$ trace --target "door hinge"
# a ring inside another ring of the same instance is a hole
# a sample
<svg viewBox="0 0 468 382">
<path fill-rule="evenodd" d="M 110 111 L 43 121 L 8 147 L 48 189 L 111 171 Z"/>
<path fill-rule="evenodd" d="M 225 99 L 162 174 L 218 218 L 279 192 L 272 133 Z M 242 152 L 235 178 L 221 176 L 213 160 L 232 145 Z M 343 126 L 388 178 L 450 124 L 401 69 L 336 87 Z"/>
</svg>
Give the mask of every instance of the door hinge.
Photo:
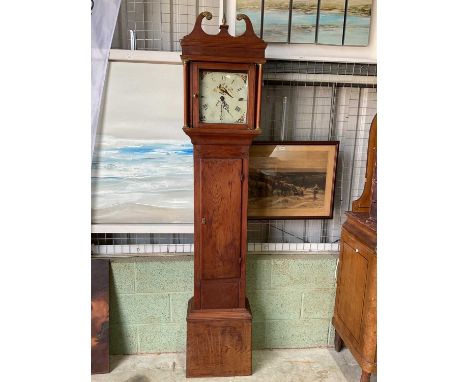
<svg viewBox="0 0 468 382">
<path fill-rule="evenodd" d="M 240 176 L 241 182 L 245 181 L 244 180 L 244 175 L 242 172 Z"/>
</svg>

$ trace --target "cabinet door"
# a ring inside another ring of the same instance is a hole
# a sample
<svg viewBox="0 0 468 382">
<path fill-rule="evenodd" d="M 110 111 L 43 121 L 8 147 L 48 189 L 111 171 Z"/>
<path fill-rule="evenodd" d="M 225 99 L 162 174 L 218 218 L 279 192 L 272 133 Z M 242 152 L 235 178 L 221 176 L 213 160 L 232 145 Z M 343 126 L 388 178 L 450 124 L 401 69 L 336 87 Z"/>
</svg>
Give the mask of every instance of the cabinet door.
<svg viewBox="0 0 468 382">
<path fill-rule="evenodd" d="M 242 183 L 241 179 L 242 171 L 242 159 L 200 159 L 200 173 L 201 219 L 202 217 L 200 246 L 201 256 L 201 308 L 234 308 L 239 306 L 239 289 L 241 246 L 241 223 Z"/>
<path fill-rule="evenodd" d="M 337 295 L 337 304 L 336 311 L 340 319 L 351 334 L 356 345 L 359 345 L 361 341 L 361 331 L 364 315 L 369 262 L 367 256 L 366 249 L 352 240 L 347 240 L 347 236 L 343 235 L 343 239 L 340 260 L 340 268 Z"/>
</svg>

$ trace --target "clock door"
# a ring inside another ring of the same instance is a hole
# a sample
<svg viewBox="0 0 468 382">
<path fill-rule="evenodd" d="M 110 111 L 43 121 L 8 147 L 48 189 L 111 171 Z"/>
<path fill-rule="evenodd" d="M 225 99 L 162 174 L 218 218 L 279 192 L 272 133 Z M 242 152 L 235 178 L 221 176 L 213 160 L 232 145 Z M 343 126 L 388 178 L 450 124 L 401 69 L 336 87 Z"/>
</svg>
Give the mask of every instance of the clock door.
<svg viewBox="0 0 468 382">
<path fill-rule="evenodd" d="M 201 258 L 200 286 L 201 290 L 201 309 L 228 308 L 235 308 L 239 306 L 239 283 L 241 268 L 241 231 L 242 183 L 241 179 L 243 159 L 200 159 L 201 232 L 200 248 Z"/>
</svg>

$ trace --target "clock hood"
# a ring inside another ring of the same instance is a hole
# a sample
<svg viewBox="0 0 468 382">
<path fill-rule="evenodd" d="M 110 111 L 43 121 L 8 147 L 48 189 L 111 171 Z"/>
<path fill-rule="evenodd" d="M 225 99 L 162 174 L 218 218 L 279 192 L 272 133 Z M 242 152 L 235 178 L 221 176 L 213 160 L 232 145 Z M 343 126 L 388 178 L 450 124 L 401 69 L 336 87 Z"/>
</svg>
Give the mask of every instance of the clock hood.
<svg viewBox="0 0 468 382">
<path fill-rule="evenodd" d="M 181 59 L 184 61 L 188 60 L 222 62 L 252 63 L 265 64 L 265 51 L 267 44 L 255 34 L 252 24 L 248 16 L 241 14 L 237 15 L 237 20 L 243 20 L 246 24 L 246 32 L 240 36 L 235 37 L 230 35 L 228 31 L 229 26 L 225 24 L 220 25 L 220 32 L 216 35 L 210 35 L 203 31 L 201 24 L 204 18 L 210 20 L 213 15 L 209 12 L 202 12 L 197 18 L 192 32 L 181 39 L 180 42 L 182 49 Z"/>
</svg>

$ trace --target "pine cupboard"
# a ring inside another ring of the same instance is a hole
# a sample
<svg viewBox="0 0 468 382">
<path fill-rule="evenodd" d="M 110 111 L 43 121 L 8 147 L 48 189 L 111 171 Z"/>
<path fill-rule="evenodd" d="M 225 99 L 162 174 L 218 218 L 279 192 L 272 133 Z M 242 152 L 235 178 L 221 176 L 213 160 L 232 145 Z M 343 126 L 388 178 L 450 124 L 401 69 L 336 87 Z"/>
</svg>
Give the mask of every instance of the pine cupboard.
<svg viewBox="0 0 468 382">
<path fill-rule="evenodd" d="M 337 276 L 337 287 L 334 313 L 332 321 L 335 328 L 335 351 L 340 351 L 344 343 L 349 349 L 362 369 L 361 382 L 369 382 L 371 373 L 376 371 L 377 327 L 377 226 L 377 176 L 376 153 L 377 116 L 375 117 L 371 126 L 368 148 L 366 182 L 363 193 L 360 198 L 353 203 L 353 211 L 347 213 L 347 219 L 342 228 L 339 262 Z"/>
</svg>

